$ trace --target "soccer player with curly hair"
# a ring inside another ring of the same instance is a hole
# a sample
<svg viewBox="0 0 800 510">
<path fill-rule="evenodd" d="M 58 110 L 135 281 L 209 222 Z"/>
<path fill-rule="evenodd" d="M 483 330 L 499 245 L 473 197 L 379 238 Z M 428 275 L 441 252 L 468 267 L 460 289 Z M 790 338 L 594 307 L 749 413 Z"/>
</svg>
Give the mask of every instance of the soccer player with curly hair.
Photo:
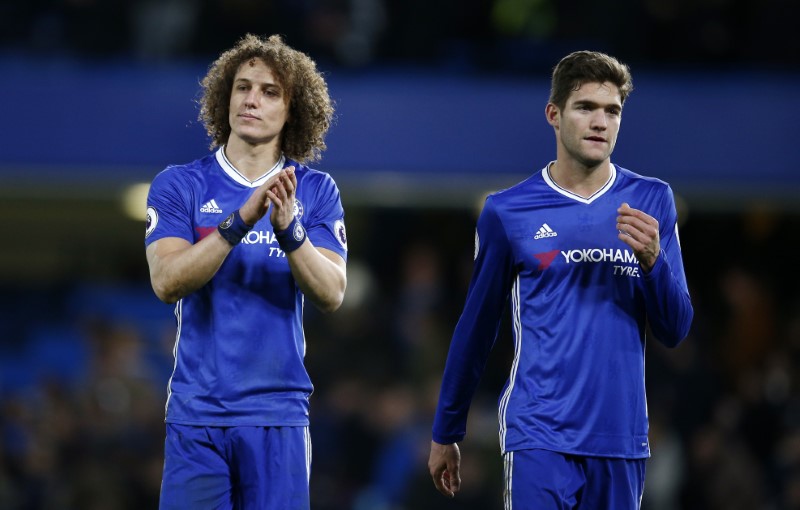
<svg viewBox="0 0 800 510">
<path fill-rule="evenodd" d="M 346 285 L 347 244 L 343 209 L 337 186 L 329 175 L 305 165 L 319 159 L 334 111 L 325 80 L 308 56 L 287 46 L 279 35 L 263 38 L 248 34 L 212 63 L 203 81 L 199 116 L 211 139 L 212 154 L 187 164 L 169 166 L 153 179 L 147 202 L 146 252 L 152 286 L 159 299 L 174 304 L 177 323 L 174 370 L 167 386 L 165 454 L 160 509 L 308 509 L 311 450 L 309 430 L 309 396 L 314 389 L 304 365 L 306 343 L 302 323 L 305 298 L 323 312 L 334 312 L 342 303 Z"/>
</svg>

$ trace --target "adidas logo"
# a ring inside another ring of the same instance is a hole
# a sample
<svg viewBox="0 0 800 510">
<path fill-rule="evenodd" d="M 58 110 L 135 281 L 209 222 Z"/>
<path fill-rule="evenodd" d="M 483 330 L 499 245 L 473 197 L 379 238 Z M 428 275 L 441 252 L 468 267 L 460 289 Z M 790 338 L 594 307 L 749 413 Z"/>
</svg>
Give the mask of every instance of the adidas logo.
<svg viewBox="0 0 800 510">
<path fill-rule="evenodd" d="M 544 238 L 556 237 L 558 235 L 556 231 L 552 230 L 548 224 L 544 223 L 537 232 L 534 237 L 536 240 Z"/>
<path fill-rule="evenodd" d="M 214 199 L 213 199 L 200 207 L 200 212 L 205 213 L 211 213 L 220 214 L 223 212 L 218 206 Z"/>
</svg>

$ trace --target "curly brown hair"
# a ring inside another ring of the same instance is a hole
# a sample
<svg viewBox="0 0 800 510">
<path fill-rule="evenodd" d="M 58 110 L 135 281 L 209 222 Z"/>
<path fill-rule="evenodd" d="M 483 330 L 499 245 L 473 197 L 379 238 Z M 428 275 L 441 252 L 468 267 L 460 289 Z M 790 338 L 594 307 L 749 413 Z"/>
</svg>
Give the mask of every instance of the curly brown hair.
<svg viewBox="0 0 800 510">
<path fill-rule="evenodd" d="M 633 88 L 631 74 L 628 66 L 620 62 L 615 58 L 600 52 L 588 51 L 576 51 L 564 57 L 555 67 L 553 71 L 550 97 L 548 101 L 563 110 L 571 92 L 579 89 L 584 83 L 599 83 L 610 82 L 618 87 L 623 105 Z"/>
<path fill-rule="evenodd" d="M 289 106 L 289 118 L 281 134 L 281 150 L 287 157 L 302 163 L 319 160 L 326 147 L 324 138 L 332 122 L 334 109 L 325 80 L 309 56 L 286 45 L 280 35 L 273 35 L 267 38 L 260 38 L 252 34 L 247 34 L 232 48 L 221 54 L 219 58 L 210 65 L 208 72 L 201 82 L 202 95 L 199 100 L 200 108 L 199 119 L 204 125 L 211 140 L 210 148 L 224 145 L 230 136 L 229 109 L 234 77 L 240 65 L 254 58 L 261 59 L 271 70 L 286 92 Z"/>
</svg>

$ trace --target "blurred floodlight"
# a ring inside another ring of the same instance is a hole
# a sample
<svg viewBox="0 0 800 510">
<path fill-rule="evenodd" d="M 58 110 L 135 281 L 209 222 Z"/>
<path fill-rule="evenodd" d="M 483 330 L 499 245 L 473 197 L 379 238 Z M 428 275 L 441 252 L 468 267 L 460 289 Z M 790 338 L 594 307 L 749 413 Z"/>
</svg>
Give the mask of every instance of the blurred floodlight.
<svg viewBox="0 0 800 510">
<path fill-rule="evenodd" d="M 344 309 L 357 309 L 366 305 L 373 295 L 375 285 L 374 278 L 368 266 L 359 261 L 351 259 L 348 263 L 347 272 L 347 288 L 342 305 Z"/>
<path fill-rule="evenodd" d="M 122 197 L 122 206 L 123 210 L 128 217 L 137 221 L 145 221 L 146 217 L 146 201 L 150 185 L 147 183 L 138 183 L 130 186 L 124 190 Z"/>
</svg>

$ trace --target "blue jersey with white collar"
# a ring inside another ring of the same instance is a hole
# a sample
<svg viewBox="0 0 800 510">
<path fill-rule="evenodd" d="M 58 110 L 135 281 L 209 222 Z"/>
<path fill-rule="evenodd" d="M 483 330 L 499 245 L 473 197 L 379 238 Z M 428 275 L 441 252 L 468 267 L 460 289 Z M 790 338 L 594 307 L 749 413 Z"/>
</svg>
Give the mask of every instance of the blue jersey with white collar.
<svg viewBox="0 0 800 510">
<path fill-rule="evenodd" d="M 303 296 L 292 276 L 286 255 L 280 250 L 267 213 L 229 254 L 216 274 L 206 285 L 178 301 L 175 310 L 177 321 L 174 370 L 169 382 L 165 419 L 171 423 L 212 426 L 308 426 L 308 399 L 313 387 L 303 363 L 306 347 L 302 324 Z M 153 179 L 148 198 L 146 244 L 168 237 L 177 237 L 195 243 L 213 232 L 221 221 L 244 204 L 254 190 L 286 166 L 294 166 L 297 180 L 295 215 L 303 225 L 313 246 L 330 249 L 346 259 L 347 249 L 343 210 L 338 189 L 329 175 L 284 158 L 257 180 L 251 182 L 237 171 L 220 148 L 216 153 L 188 164 L 168 167 Z"/>
<path fill-rule="evenodd" d="M 644 375 L 645 332 L 647 324 L 660 341 L 672 347 L 687 335 L 693 314 L 681 257 L 673 195 L 667 183 L 613 166 L 608 182 L 590 198 L 583 198 L 557 186 L 546 168 L 516 186 L 489 196 L 477 224 L 475 266 L 465 306 L 452 338 L 433 427 L 433 439 L 443 445 L 461 441 L 465 435 L 468 408 L 497 334 L 503 310 L 510 297 L 513 327 L 514 353 L 510 376 L 499 401 L 500 440 L 502 452 L 538 448 L 579 455 L 642 459 L 649 456 L 647 411 Z M 616 224 L 617 210 L 623 202 L 658 219 L 662 251 L 650 273 L 644 274 L 630 248 L 618 238 Z"/>
</svg>

